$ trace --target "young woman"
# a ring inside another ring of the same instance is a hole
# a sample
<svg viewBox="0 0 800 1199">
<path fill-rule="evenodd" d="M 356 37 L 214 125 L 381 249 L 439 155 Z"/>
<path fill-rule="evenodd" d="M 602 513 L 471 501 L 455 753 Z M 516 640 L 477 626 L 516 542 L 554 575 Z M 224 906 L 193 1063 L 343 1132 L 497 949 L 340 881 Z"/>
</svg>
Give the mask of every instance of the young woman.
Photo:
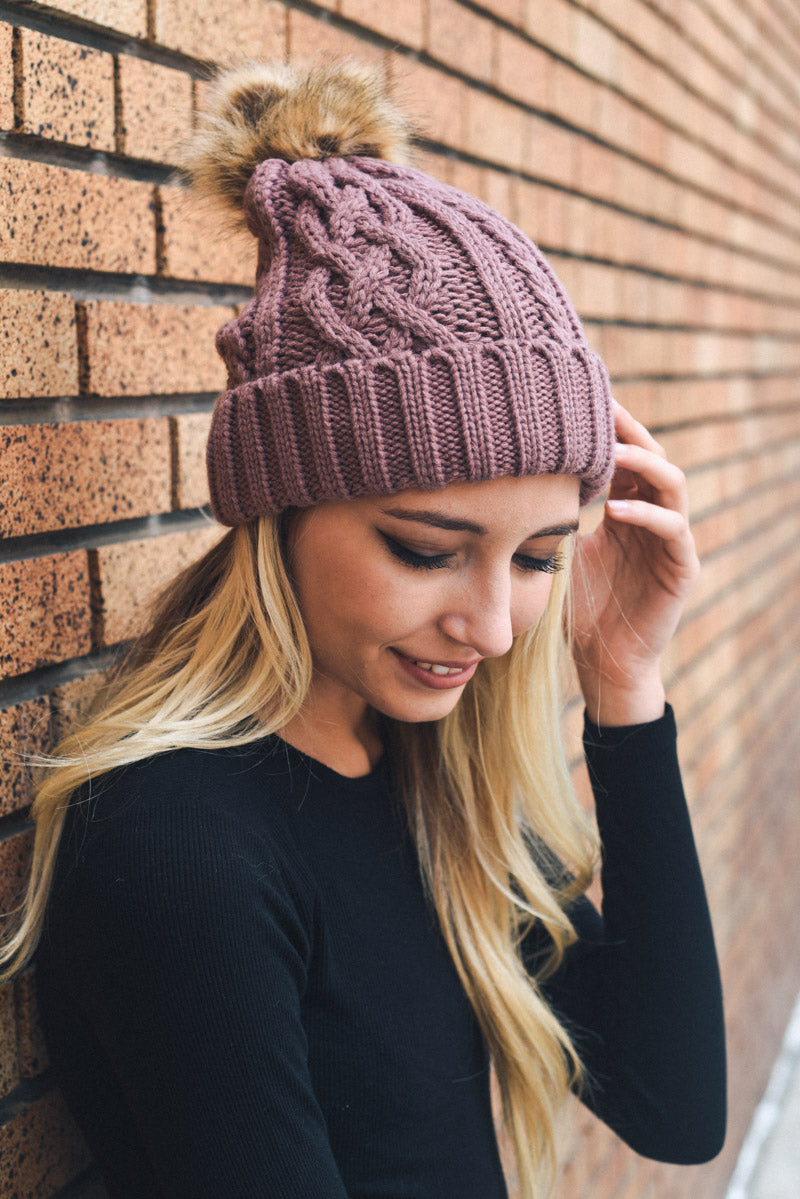
<svg viewBox="0 0 800 1199">
<path fill-rule="evenodd" d="M 249 68 L 225 76 L 190 157 L 195 179 L 232 199 L 259 243 L 255 299 L 218 336 L 230 381 L 214 412 L 207 457 L 213 510 L 230 532 L 169 588 L 92 722 L 64 744 L 36 799 L 37 843 L 26 908 L 5 953 L 11 969 L 37 952 L 40 1005 L 53 1063 L 113 1198 L 496 1199 L 506 1194 L 489 1097 L 493 1064 L 524 1197 L 545 1196 L 553 1179 L 555 1115 L 570 1087 L 640 1154 L 695 1163 L 719 1151 L 724 1129 L 724 1048 L 717 960 L 658 666 L 697 572 L 683 477 L 644 428 L 610 398 L 607 376 L 550 266 L 529 239 L 487 206 L 401 163 L 405 126 L 369 73 L 352 64 L 330 69 Z M 584 898 L 599 846 L 572 792 L 559 738 L 559 670 L 567 628 L 587 708 L 585 744 L 603 852 L 603 915 Z M 597 530 L 577 539 L 578 510 L 612 483 Z"/>
</svg>

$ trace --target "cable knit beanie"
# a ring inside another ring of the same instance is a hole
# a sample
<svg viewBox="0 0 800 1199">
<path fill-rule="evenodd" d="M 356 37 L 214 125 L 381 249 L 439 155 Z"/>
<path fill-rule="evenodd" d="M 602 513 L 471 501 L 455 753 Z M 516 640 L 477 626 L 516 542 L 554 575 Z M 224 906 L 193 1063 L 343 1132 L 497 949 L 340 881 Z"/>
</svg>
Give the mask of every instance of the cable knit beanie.
<svg viewBox="0 0 800 1199">
<path fill-rule="evenodd" d="M 599 493 L 610 479 L 614 436 L 608 373 L 589 347 L 579 320 L 546 258 L 522 232 L 485 204 L 404 163 L 407 124 L 386 98 L 379 80 L 366 67 L 351 62 L 300 72 L 284 66 L 254 64 L 224 74 L 184 163 L 199 187 L 228 198 L 259 242 L 255 294 L 239 316 L 220 329 L 216 343 L 228 370 L 228 388 L 215 404 L 207 453 L 212 508 L 218 520 L 230 526 L 292 506 L 507 476 L 553 473 L 578 475 L 584 503 Z"/>
</svg>

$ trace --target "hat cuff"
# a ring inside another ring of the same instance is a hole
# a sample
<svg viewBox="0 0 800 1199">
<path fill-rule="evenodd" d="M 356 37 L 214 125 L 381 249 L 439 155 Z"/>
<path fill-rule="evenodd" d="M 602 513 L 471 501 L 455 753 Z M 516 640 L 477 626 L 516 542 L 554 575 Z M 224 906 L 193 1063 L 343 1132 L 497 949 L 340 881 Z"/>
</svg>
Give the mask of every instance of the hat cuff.
<svg viewBox="0 0 800 1199">
<path fill-rule="evenodd" d="M 602 360 L 585 346 L 548 341 L 477 341 L 303 368 L 246 382 L 220 395 L 213 414 L 207 453 L 212 510 L 222 524 L 231 526 L 293 506 L 305 507 L 327 500 L 394 493 L 407 489 L 438 489 L 452 482 L 552 473 L 577 475 L 581 481 L 580 503 L 586 504 L 607 485 L 613 468 L 614 430 L 608 374 Z"/>
</svg>

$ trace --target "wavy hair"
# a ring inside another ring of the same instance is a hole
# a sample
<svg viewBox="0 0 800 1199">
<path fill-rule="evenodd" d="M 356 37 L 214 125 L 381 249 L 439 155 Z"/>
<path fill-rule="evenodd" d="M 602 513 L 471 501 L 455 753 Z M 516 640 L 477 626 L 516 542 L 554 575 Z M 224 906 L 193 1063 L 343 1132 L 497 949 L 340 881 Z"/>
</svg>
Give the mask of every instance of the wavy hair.
<svg viewBox="0 0 800 1199">
<path fill-rule="evenodd" d="M 522 1197 L 539 1199 L 551 1189 L 556 1167 L 555 1121 L 568 1089 L 581 1083 L 581 1066 L 570 1037 L 547 1004 L 538 984 L 555 968 L 575 935 L 564 909 L 568 901 L 587 887 L 597 860 L 597 839 L 573 792 L 560 738 L 564 614 L 569 578 L 568 565 L 557 574 L 544 616 L 502 658 L 482 661 L 453 711 L 440 721 L 417 724 L 383 719 L 386 747 L 401 771 L 400 782 L 425 888 L 470 1001 L 486 1037 L 500 1089 L 503 1123 L 511 1138 Z M 266 516 L 230 530 L 209 552 L 180 573 L 155 602 L 148 631 L 135 642 L 97 698 L 88 722 L 59 743 L 51 756 L 33 759 L 45 770 L 31 809 L 36 828 L 30 877 L 23 902 L 13 914 L 0 951 L 0 979 L 9 977 L 31 960 L 41 932 L 67 805 L 79 785 L 112 769 L 180 747 L 213 748 L 241 745 L 284 727 L 301 708 L 312 677 L 312 655 L 285 561 L 287 515 Z M 534 977 L 525 972 L 519 952 L 520 941 L 537 921 L 546 930 L 549 949 Z M 565 867 L 555 878 L 554 859 Z"/>
</svg>

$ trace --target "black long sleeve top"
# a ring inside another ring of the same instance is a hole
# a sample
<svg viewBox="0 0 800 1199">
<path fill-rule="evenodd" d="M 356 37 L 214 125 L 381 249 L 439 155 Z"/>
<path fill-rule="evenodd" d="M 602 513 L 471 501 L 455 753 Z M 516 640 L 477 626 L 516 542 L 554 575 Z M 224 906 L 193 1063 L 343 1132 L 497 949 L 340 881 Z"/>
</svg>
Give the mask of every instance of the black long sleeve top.
<svg viewBox="0 0 800 1199">
<path fill-rule="evenodd" d="M 368 776 L 349 780 L 271 735 L 242 749 L 174 751 L 115 771 L 80 793 L 70 809 L 38 961 L 39 1004 L 49 1050 L 68 1102 L 92 1149 L 113 1199 L 499 1199 L 507 1195 L 494 1134 L 486 1046 L 425 897 L 385 756 Z M 635 1150 L 655 1158 L 687 1163 L 705 1160 L 721 1148 L 725 1117 L 725 1063 L 720 984 L 708 911 L 677 765 L 674 724 L 670 710 L 658 722 L 609 731 L 586 725 L 585 744 L 603 842 L 603 913 L 581 898 L 570 911 L 579 938 L 546 988 L 549 999 L 574 1034 L 592 1084 L 583 1099 Z M 534 932 L 522 950 L 533 960 L 539 946 Z"/>
</svg>

